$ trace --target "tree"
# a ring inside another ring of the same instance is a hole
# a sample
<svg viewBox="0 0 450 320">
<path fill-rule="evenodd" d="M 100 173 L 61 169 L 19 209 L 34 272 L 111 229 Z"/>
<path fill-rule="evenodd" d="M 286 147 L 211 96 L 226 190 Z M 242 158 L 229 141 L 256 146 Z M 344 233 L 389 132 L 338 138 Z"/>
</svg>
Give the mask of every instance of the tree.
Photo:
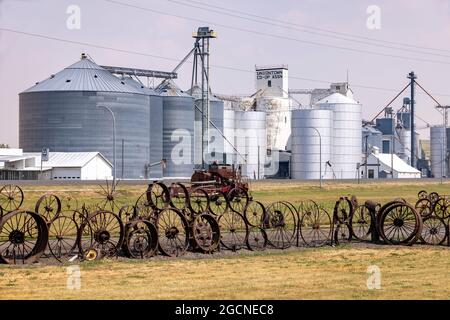
<svg viewBox="0 0 450 320">
<path fill-rule="evenodd" d="M 8 144 L 2 143 L 0 143 L 0 148 L 10 148 Z"/>
</svg>

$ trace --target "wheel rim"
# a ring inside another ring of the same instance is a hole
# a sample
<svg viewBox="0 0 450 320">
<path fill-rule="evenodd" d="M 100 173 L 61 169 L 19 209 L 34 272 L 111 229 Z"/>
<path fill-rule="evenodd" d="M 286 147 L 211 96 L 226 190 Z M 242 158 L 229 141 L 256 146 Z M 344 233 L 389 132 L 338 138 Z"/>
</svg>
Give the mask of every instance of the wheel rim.
<svg viewBox="0 0 450 320">
<path fill-rule="evenodd" d="M 188 245 L 188 228 L 186 220 L 182 214 L 182 213 L 175 209 L 165 209 L 158 214 L 157 222 L 158 242 L 158 246 L 161 253 L 168 256 L 180 256 L 186 252 Z"/>
<path fill-rule="evenodd" d="M 308 246 L 321 246 L 331 239 L 332 222 L 330 215 L 325 210 L 321 209 L 316 210 L 311 210 L 305 211 L 301 218 L 300 229 L 299 231 L 302 239 Z"/>
<path fill-rule="evenodd" d="M 221 239 L 220 242 L 224 248 L 234 251 L 242 249 L 245 245 L 247 240 L 248 232 L 248 228 L 244 218 L 242 215 L 232 211 L 222 214 L 219 218 L 218 223 L 219 223 Z"/>
<path fill-rule="evenodd" d="M 288 248 L 291 244 L 294 238 L 296 229 L 296 221 L 295 214 L 293 211 L 292 206 L 284 202 L 275 202 L 270 205 L 267 209 L 267 221 L 265 224 L 267 228 L 265 230 L 268 238 L 269 244 L 277 248 L 282 249 Z"/>
</svg>

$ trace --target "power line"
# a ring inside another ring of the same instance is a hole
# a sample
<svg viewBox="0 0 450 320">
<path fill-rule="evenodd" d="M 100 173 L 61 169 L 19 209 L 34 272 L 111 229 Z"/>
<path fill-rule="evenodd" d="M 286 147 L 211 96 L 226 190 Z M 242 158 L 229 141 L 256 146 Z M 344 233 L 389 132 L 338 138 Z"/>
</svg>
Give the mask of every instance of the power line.
<svg viewBox="0 0 450 320">
<path fill-rule="evenodd" d="M 162 15 L 174 17 L 181 19 L 214 25 L 233 30 L 279 39 L 287 40 L 302 43 L 316 46 L 332 48 L 347 51 L 362 53 L 386 57 L 408 60 L 432 63 L 439 64 L 450 65 L 450 62 L 436 60 L 417 58 L 391 54 L 371 51 L 368 50 L 358 49 L 328 44 L 312 41 L 304 40 L 297 38 L 257 31 L 218 23 L 210 21 L 165 12 L 145 7 L 135 5 L 114 0 L 102 0 L 110 3 L 122 6 L 129 7 Z"/>
<path fill-rule="evenodd" d="M 450 52 L 448 49 L 436 48 L 414 45 L 408 43 L 404 43 L 396 41 L 391 41 L 373 38 L 335 31 L 316 27 L 300 24 L 298 24 L 286 21 L 274 19 L 271 17 L 263 16 L 241 11 L 205 3 L 200 1 L 189 0 L 189 2 L 218 9 L 224 10 L 241 14 L 265 20 L 270 20 L 275 22 L 293 26 L 296 26 L 301 28 L 314 30 L 326 33 L 337 35 L 341 35 L 349 37 L 372 41 L 377 42 L 399 45 L 407 47 L 429 50 L 444 52 Z"/>
<path fill-rule="evenodd" d="M 8 28 L 0 27 L 0 31 L 18 34 L 38 38 L 60 42 L 72 44 L 107 50 L 123 53 L 136 55 L 171 61 L 180 62 L 180 58 L 174 58 L 136 51 L 118 48 L 86 42 L 66 39 L 40 34 L 22 31 Z M 254 74 L 255 70 L 244 69 L 231 66 L 216 65 L 212 63 L 211 67 L 218 69 Z M 398 91 L 394 89 L 358 84 L 352 84 L 351 87 L 357 88 L 381 91 L 391 91 L 395 92 Z M 289 75 L 289 79 L 313 82 L 318 83 L 330 84 L 334 81 L 316 79 L 301 77 L 293 75 Z M 450 97 L 450 94 L 434 93 L 435 96 Z"/>
<path fill-rule="evenodd" d="M 209 5 L 196 1 L 190 1 L 188 2 L 199 3 L 203 6 L 197 6 L 187 3 L 175 0 L 167 0 L 168 1 L 180 5 L 203 10 L 233 17 L 262 24 L 279 27 L 320 36 L 324 37 L 352 42 L 373 46 L 403 51 L 436 56 L 450 58 L 450 55 L 413 50 L 414 49 L 408 48 L 394 47 L 389 45 L 385 45 L 378 43 L 373 43 L 361 40 L 345 38 L 345 37 L 338 36 L 334 33 L 335 34 L 323 34 L 315 31 L 305 30 L 300 29 L 296 27 L 292 27 L 289 23 L 283 22 L 283 24 L 272 22 L 270 22 L 274 20 L 268 19 L 263 21 L 234 14 L 223 11 L 212 9 L 210 8 L 215 6 Z M 226 8 L 221 10 L 227 10 Z"/>
</svg>

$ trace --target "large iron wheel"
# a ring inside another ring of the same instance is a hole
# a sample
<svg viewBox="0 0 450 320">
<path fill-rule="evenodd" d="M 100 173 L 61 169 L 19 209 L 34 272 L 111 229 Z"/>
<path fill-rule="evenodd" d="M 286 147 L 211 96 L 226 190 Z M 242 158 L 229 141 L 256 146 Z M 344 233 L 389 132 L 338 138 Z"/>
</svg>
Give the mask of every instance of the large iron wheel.
<svg viewBox="0 0 450 320">
<path fill-rule="evenodd" d="M 264 221 L 266 221 L 267 213 L 266 214 L 266 209 L 262 203 L 261 202 L 252 200 L 249 204 L 245 210 L 245 215 L 244 215 L 246 219 L 248 224 L 253 227 L 262 228 L 263 228 L 264 224 Z"/>
<path fill-rule="evenodd" d="M 449 217 L 450 217 L 450 210 L 449 206 L 450 204 L 445 197 L 440 197 L 439 199 L 434 202 L 433 209 L 434 215 L 441 218 L 441 219 L 445 219 Z"/>
<path fill-rule="evenodd" d="M 254 227 L 250 226 L 248 229 L 248 235 L 246 243 L 247 244 L 247 248 L 252 251 L 260 251 L 265 250 L 266 247 L 268 243 L 268 241 L 266 233 L 261 227 Z"/>
<path fill-rule="evenodd" d="M 209 195 L 208 194 L 204 189 L 200 188 L 195 188 L 190 191 L 189 196 L 189 206 L 191 210 L 194 214 L 200 214 L 208 211 L 210 203 Z"/>
<path fill-rule="evenodd" d="M 302 239 L 307 246 L 314 247 L 322 246 L 331 240 L 332 228 L 332 221 L 331 217 L 326 210 L 319 208 L 312 206 L 307 210 L 302 210 L 301 220 L 299 226 L 300 227 L 299 232 Z M 306 209 L 306 207 L 302 208 Z"/>
<path fill-rule="evenodd" d="M 39 214 L 49 223 L 50 223 L 58 217 L 60 213 L 62 208 L 60 198 L 53 194 L 46 194 L 39 198 L 35 206 L 35 212 Z"/>
<path fill-rule="evenodd" d="M 20 208 L 22 204 L 24 199 L 24 195 L 22 190 L 19 186 L 13 185 L 6 185 L 0 189 L 0 206 L 3 210 L 5 212 L 9 212 L 17 210 Z"/>
<path fill-rule="evenodd" d="M 228 212 L 229 206 L 229 202 L 226 194 L 220 191 L 215 191 L 209 195 L 209 210 L 213 215 L 218 216 L 219 216 Z"/>
<path fill-rule="evenodd" d="M 372 221 L 370 210 L 364 205 L 358 205 L 350 217 L 349 225 L 351 230 L 351 234 L 357 239 L 361 241 L 366 241 L 370 240 L 373 228 L 374 227 Z"/>
<path fill-rule="evenodd" d="M 23 264 L 36 262 L 46 249 L 48 242 L 48 230 L 46 222 L 41 216 L 33 212 L 25 211 L 13 211 L 4 215 L 0 223 L 0 263 L 13 264 L 23 263 Z"/>
<path fill-rule="evenodd" d="M 265 229 L 270 246 L 271 245 L 276 248 L 285 249 L 291 246 L 292 242 L 295 238 L 296 232 L 296 213 L 292 205 L 287 203 L 288 202 L 281 201 L 270 204 L 267 208 L 267 220 L 265 224 L 266 228 Z"/>
<path fill-rule="evenodd" d="M 153 207 L 157 209 L 162 210 L 166 208 L 170 205 L 170 192 L 166 185 L 162 183 L 158 182 L 153 182 L 155 183 L 150 184 L 146 192 L 147 198 L 148 203 Z"/>
<path fill-rule="evenodd" d="M 183 255 L 187 249 L 189 244 L 189 230 L 187 221 L 183 214 L 179 210 L 172 208 L 167 208 L 158 213 L 158 216 L 156 224 L 158 235 L 158 248 L 161 253 L 167 256 L 174 257 Z"/>
<path fill-rule="evenodd" d="M 144 220 L 156 221 L 156 215 L 155 210 L 158 210 L 149 202 L 148 197 L 148 192 L 144 192 L 146 193 L 141 194 L 139 198 L 137 200 L 134 207 L 135 209 L 135 213 L 134 217 L 138 217 Z"/>
<path fill-rule="evenodd" d="M 184 211 L 189 205 L 189 193 L 187 189 L 183 184 L 179 183 L 174 183 L 169 187 L 170 197 L 170 202 L 171 206 L 179 210 Z"/>
<path fill-rule="evenodd" d="M 122 245 L 124 236 L 124 227 L 122 221 L 118 215 L 110 211 L 100 210 L 89 215 L 84 223 L 81 225 L 79 235 L 79 246 L 80 250 L 83 255 L 90 250 L 93 250 L 97 251 L 100 257 L 116 257 Z"/>
<path fill-rule="evenodd" d="M 50 223 L 48 228 L 49 232 L 49 236 L 48 247 L 51 254 L 56 259 L 60 262 L 70 259 L 74 255 L 78 255 L 78 225 L 72 218 L 64 216 L 59 216 Z"/>
<path fill-rule="evenodd" d="M 421 234 L 421 239 L 424 243 L 432 245 L 438 245 L 443 244 L 446 239 L 448 235 L 446 225 L 443 219 L 435 216 L 431 216 L 423 220 L 423 228 Z"/>
<path fill-rule="evenodd" d="M 195 217 L 191 224 L 193 247 L 198 251 L 204 253 L 211 253 L 218 249 L 220 238 L 220 228 L 218 223 L 215 218 L 211 214 L 204 213 Z"/>
<path fill-rule="evenodd" d="M 421 217 L 412 206 L 404 203 L 397 203 L 386 209 L 381 217 L 380 226 L 380 235 L 385 242 L 391 244 L 398 245 L 402 244 L 406 245 L 410 245 L 416 242 L 420 236 L 422 230 L 423 224 Z"/>
<path fill-rule="evenodd" d="M 422 217 L 423 218 L 429 217 L 433 212 L 433 207 L 431 201 L 427 198 L 421 198 L 416 202 L 415 207 L 418 212 Z"/>
<path fill-rule="evenodd" d="M 248 227 L 246 223 L 245 218 L 240 214 L 233 211 L 228 211 L 220 216 L 218 220 L 219 225 L 220 229 L 220 242 L 223 247 L 230 250 L 235 251 L 239 250 L 246 246 L 246 244 L 248 233 Z"/>
<path fill-rule="evenodd" d="M 127 256 L 131 258 L 142 259 L 150 257 L 155 255 L 157 251 L 158 245 L 158 233 L 156 227 L 150 222 L 146 220 L 135 220 L 128 223 L 125 228 L 125 237 L 123 247 L 124 251 Z"/>
<path fill-rule="evenodd" d="M 249 201 L 250 201 L 248 193 L 246 190 L 240 187 L 235 187 L 229 191 L 227 196 L 230 203 L 230 208 L 235 212 L 243 214 L 248 205 Z"/>
</svg>

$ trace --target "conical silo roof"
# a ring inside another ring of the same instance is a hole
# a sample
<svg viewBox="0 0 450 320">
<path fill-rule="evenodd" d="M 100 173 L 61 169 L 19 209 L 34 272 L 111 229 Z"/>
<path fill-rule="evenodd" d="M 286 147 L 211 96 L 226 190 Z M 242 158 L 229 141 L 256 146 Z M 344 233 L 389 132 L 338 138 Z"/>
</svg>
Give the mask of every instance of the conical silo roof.
<svg viewBox="0 0 450 320">
<path fill-rule="evenodd" d="M 108 92 L 133 93 L 136 94 L 145 94 L 143 91 L 128 84 L 101 67 L 84 55 L 81 60 L 77 62 L 57 73 L 42 81 L 22 93 L 37 92 L 70 91 L 85 91 Z"/>
</svg>

